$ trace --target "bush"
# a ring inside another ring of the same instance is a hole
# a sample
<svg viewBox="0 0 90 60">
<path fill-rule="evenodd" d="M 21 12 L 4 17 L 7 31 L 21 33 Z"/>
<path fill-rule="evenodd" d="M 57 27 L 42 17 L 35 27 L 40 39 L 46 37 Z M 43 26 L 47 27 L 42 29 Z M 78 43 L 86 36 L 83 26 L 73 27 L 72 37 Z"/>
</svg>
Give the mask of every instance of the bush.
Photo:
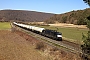
<svg viewBox="0 0 90 60">
<path fill-rule="evenodd" d="M 36 45 L 35 49 L 36 47 L 36 49 L 44 51 L 44 50 L 46 46 L 43 42 L 38 42 Z"/>
</svg>

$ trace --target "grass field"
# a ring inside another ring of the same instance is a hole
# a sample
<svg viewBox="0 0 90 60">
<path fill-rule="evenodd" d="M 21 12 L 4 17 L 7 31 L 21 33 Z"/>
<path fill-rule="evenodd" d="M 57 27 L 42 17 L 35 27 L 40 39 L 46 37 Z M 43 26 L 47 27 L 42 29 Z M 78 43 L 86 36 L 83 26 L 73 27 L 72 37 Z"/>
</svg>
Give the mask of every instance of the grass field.
<svg viewBox="0 0 90 60">
<path fill-rule="evenodd" d="M 86 29 L 73 28 L 63 27 L 57 27 L 53 26 L 55 27 L 49 26 L 40 26 L 38 27 L 43 27 L 47 29 L 58 30 L 56 31 L 62 32 L 62 36 L 65 37 L 63 38 L 72 42 L 74 42 L 80 44 L 82 43 L 82 33 L 86 35 L 88 30 Z M 9 29 L 11 28 L 10 23 L 11 22 L 0 22 L 0 30 Z"/>
<path fill-rule="evenodd" d="M 63 38 L 72 42 L 74 42 L 80 44 L 82 44 L 82 40 L 83 42 L 82 37 L 82 33 L 86 35 L 88 30 L 89 29 L 84 29 L 74 28 L 62 27 L 57 27 L 45 26 L 39 26 L 42 27 L 49 29 L 56 30 L 60 32 L 62 32 L 62 36 L 65 37 Z"/>
<path fill-rule="evenodd" d="M 0 30 L 6 29 L 10 29 L 11 28 L 10 23 L 11 22 L 0 22 Z"/>
</svg>

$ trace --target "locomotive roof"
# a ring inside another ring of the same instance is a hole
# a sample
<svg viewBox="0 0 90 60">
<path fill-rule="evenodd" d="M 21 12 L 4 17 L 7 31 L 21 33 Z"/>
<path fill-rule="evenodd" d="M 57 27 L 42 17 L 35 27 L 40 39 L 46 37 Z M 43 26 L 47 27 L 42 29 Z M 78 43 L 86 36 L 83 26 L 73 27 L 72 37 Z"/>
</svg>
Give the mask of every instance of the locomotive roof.
<svg viewBox="0 0 90 60">
<path fill-rule="evenodd" d="M 58 34 L 63 34 L 60 32 L 58 32 L 55 30 L 46 29 L 46 31 L 49 31 L 54 32 Z"/>
</svg>

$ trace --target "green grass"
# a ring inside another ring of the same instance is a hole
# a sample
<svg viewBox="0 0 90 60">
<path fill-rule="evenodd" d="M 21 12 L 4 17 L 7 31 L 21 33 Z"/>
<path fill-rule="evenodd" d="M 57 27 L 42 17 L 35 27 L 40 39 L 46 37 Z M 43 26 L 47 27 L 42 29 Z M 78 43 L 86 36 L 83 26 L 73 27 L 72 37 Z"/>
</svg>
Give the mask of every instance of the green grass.
<svg viewBox="0 0 90 60">
<path fill-rule="evenodd" d="M 63 37 L 70 38 L 68 39 L 74 42 L 80 43 L 81 45 L 82 41 L 82 33 L 86 35 L 87 31 L 88 30 L 84 30 L 75 28 L 59 28 L 59 30 L 57 31 L 62 32 L 63 36 Z M 72 39 L 74 40 L 71 40 Z"/>
<path fill-rule="evenodd" d="M 11 28 L 10 23 L 11 22 L 0 22 L 0 30 L 9 29 Z"/>
<path fill-rule="evenodd" d="M 63 33 L 62 34 L 62 35 L 65 39 L 75 43 L 82 44 L 82 33 L 86 35 L 88 30 L 89 29 L 85 29 L 73 28 L 61 27 L 57 27 L 45 26 L 40 26 L 38 27 L 43 27 L 49 29 L 56 30 Z M 58 29 L 57 30 L 57 28 L 58 28 Z"/>
</svg>

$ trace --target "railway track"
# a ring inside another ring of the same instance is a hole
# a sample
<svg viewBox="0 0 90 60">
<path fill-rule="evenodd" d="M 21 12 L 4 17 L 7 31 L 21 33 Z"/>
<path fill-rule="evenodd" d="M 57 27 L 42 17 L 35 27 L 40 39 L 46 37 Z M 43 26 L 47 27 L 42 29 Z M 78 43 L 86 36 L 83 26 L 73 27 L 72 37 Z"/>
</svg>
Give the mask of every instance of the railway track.
<svg viewBox="0 0 90 60">
<path fill-rule="evenodd" d="M 48 42 L 53 44 L 67 49 L 74 53 L 82 53 L 80 48 L 79 45 L 66 41 L 65 40 L 59 41 L 54 40 L 40 35 L 32 32 L 28 32 L 31 34 L 33 34 L 34 37 L 37 37 L 47 41 Z"/>
<path fill-rule="evenodd" d="M 46 41 L 48 42 L 46 43 L 51 43 L 60 47 L 61 47 L 65 48 L 71 52 L 76 53 L 82 53 L 81 48 L 80 50 L 80 45 L 70 42 L 65 40 L 59 41 L 54 40 L 43 36 L 32 32 L 28 30 L 23 29 L 19 27 L 17 27 L 17 29 L 22 30 L 25 32 L 29 33 L 28 34 L 33 36 L 33 37 L 42 39 Z"/>
</svg>

